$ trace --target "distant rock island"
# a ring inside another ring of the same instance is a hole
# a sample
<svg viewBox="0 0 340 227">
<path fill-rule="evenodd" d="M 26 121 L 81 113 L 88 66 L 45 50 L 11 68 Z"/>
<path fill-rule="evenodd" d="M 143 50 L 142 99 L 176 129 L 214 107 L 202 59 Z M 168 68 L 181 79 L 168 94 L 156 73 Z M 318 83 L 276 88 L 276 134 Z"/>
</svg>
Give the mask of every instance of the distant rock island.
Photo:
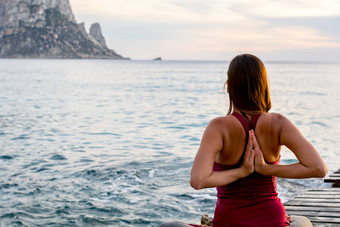
<svg viewBox="0 0 340 227">
<path fill-rule="evenodd" d="M 157 57 L 152 60 L 154 61 L 161 61 L 163 59 L 161 57 Z"/>
<path fill-rule="evenodd" d="M 94 58 L 117 59 L 128 59 L 123 57 L 107 47 L 104 36 L 102 34 L 100 25 L 96 23 L 91 26 L 90 33 L 86 33 L 84 23 L 77 24 L 68 0 L 0 0 L 0 58 Z"/>
</svg>

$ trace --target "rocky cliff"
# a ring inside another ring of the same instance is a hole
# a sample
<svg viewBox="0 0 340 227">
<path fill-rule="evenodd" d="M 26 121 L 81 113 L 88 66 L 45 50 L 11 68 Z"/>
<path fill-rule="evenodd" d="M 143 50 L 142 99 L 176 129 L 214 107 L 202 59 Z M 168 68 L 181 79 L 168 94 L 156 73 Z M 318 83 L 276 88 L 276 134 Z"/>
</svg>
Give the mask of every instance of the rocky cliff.
<svg viewBox="0 0 340 227">
<path fill-rule="evenodd" d="M 104 37 L 102 37 L 103 42 L 87 33 L 83 24 L 77 24 L 73 14 L 68 0 L 0 0 L 0 57 L 5 58 L 100 58 L 123 59 L 123 57 L 119 55 L 112 50 L 107 48 Z M 96 35 L 101 35 L 100 25 Z"/>
<path fill-rule="evenodd" d="M 106 44 L 104 36 L 102 34 L 101 28 L 99 23 L 95 23 L 91 25 L 90 30 L 90 35 L 98 42 L 103 46 L 106 47 Z"/>
</svg>

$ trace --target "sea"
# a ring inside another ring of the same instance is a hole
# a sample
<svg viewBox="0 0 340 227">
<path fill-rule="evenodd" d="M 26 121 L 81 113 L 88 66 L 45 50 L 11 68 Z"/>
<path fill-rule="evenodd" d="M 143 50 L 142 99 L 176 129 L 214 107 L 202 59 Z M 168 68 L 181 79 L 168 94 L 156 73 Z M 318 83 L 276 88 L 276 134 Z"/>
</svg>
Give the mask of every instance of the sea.
<svg viewBox="0 0 340 227">
<path fill-rule="evenodd" d="M 216 188 L 196 190 L 189 185 L 191 167 L 203 133 L 210 120 L 216 117 L 226 115 L 229 103 L 224 85 L 229 61 L 171 61 L 105 60 L 64 60 L 0 59 L 0 226 L 157 226 L 163 222 L 177 220 L 198 225 L 202 214 L 213 216 L 216 200 Z M 276 62 L 266 61 L 266 66 L 269 79 L 272 104 L 271 112 L 279 112 L 289 118 L 315 147 L 327 163 L 330 173 L 340 168 L 340 62 Z M 284 202 L 310 188 L 332 187 L 321 179 L 278 179 L 278 190 L 280 198 Z M 281 164 L 289 164 L 297 161 L 292 152 L 283 146 L 281 154 Z"/>
</svg>

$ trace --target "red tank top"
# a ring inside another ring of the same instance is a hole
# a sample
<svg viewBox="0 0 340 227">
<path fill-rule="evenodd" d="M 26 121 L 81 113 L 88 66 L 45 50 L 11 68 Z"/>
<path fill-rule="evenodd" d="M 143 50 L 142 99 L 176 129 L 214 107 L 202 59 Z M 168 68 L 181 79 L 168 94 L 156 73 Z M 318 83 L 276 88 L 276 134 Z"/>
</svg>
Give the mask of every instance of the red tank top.
<svg viewBox="0 0 340 227">
<path fill-rule="evenodd" d="M 277 190 L 276 177 L 272 176 L 265 176 L 255 172 L 245 178 L 241 178 L 225 186 L 217 187 L 217 195 L 218 199 L 216 205 L 213 222 L 213 226 L 217 227 L 218 226 L 239 226 L 237 227 L 245 226 L 258 227 L 268 226 L 273 227 L 286 226 L 290 225 L 286 218 L 285 210 L 281 201 L 277 196 Z M 246 119 L 239 114 L 234 112 L 232 115 L 236 117 L 241 123 L 245 131 L 248 139 L 248 133 L 250 129 L 255 129 L 257 121 L 261 114 L 254 114 L 249 124 Z M 237 165 L 225 165 L 215 162 L 213 169 L 215 171 L 222 171 L 240 167 L 243 161 L 243 157 Z M 279 164 L 279 159 L 276 162 L 267 164 Z"/>
</svg>

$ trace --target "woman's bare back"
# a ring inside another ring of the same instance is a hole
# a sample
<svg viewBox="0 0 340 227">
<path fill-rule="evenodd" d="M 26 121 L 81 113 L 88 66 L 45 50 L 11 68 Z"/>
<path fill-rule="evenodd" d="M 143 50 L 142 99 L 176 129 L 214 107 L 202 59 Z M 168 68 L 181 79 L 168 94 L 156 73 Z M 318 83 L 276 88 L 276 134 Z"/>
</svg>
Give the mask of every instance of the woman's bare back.
<svg viewBox="0 0 340 227">
<path fill-rule="evenodd" d="M 228 115 L 217 119 L 216 120 L 220 121 L 221 131 L 223 139 L 223 146 L 221 150 L 217 155 L 215 161 L 222 164 L 230 165 L 234 165 L 240 162 L 241 157 L 242 158 L 247 141 L 247 137 L 242 125 L 236 117 L 232 115 Z M 272 113 L 262 113 L 259 118 L 256 126 L 255 133 L 256 137 L 261 148 L 264 156 L 265 161 L 269 163 L 274 162 L 278 160 L 280 156 L 280 133 L 282 126 L 282 117 L 280 114 Z M 246 120 L 249 122 L 252 116 L 248 115 Z"/>
</svg>

